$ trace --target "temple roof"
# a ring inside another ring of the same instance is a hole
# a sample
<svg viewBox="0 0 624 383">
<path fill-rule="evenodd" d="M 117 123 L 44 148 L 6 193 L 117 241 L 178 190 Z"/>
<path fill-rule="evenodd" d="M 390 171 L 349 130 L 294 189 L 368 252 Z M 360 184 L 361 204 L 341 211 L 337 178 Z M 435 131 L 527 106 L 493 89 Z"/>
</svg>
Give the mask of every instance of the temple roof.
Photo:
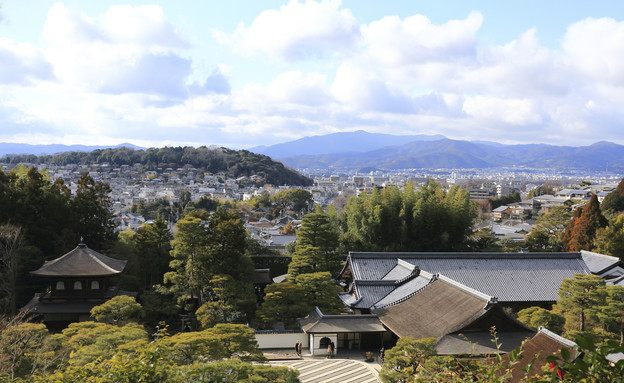
<svg viewBox="0 0 624 383">
<path fill-rule="evenodd" d="M 37 270 L 31 272 L 32 275 L 52 277 L 84 277 L 109 276 L 119 274 L 124 270 L 127 260 L 120 260 L 108 257 L 89 248 L 84 244 L 79 244 L 76 248 L 64 255 L 53 260 L 47 261 Z"/>
<path fill-rule="evenodd" d="M 381 298 L 378 293 L 369 295 L 368 291 L 376 291 L 373 285 L 386 287 L 385 283 L 389 280 L 401 278 L 419 269 L 432 274 L 442 274 L 456 281 L 488 295 L 496 297 L 502 302 L 553 302 L 559 299 L 558 291 L 562 280 L 573 278 L 575 273 L 590 274 L 592 268 L 601 269 L 610 264 L 613 257 L 609 257 L 577 252 L 573 253 L 378 253 L 350 252 L 343 270 L 338 278 L 344 281 L 352 280 L 361 286 L 363 281 L 369 282 L 368 287 L 356 290 L 356 299 L 363 298 L 359 306 L 377 303 Z M 387 290 L 384 296 L 391 292 Z M 591 261 L 591 266 L 586 263 Z"/>
<path fill-rule="evenodd" d="M 303 331 L 307 333 L 352 333 L 357 332 L 361 333 L 378 332 L 385 332 L 386 330 L 376 315 L 331 315 L 323 314 L 317 306 L 313 311 L 304 318 L 300 319 L 299 323 Z"/>
</svg>

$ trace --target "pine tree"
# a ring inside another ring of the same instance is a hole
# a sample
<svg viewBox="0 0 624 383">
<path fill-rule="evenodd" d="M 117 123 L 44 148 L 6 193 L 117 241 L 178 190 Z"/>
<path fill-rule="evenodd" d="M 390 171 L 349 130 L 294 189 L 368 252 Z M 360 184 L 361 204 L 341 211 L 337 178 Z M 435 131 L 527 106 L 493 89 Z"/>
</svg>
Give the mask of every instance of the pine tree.
<svg viewBox="0 0 624 383">
<path fill-rule="evenodd" d="M 557 302 L 557 309 L 562 312 L 566 320 L 565 329 L 569 334 L 573 334 L 577 331 L 582 332 L 586 332 L 588 316 L 592 311 L 591 310 L 605 304 L 606 289 L 605 282 L 600 277 L 595 275 L 575 274 L 573 279 L 564 279 L 561 284 L 559 290 L 559 294 L 560 298 Z"/>
</svg>

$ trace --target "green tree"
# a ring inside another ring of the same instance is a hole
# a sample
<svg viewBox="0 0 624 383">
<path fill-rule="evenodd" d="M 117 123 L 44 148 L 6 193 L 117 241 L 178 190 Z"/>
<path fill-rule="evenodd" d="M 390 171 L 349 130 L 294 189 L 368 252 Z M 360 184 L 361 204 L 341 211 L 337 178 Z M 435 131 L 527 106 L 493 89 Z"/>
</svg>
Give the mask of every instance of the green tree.
<svg viewBox="0 0 624 383">
<path fill-rule="evenodd" d="M 419 369 L 428 359 L 437 354 L 435 347 L 437 340 L 436 338 L 427 338 L 416 340 L 409 337 L 403 337 L 398 339 L 397 344 L 392 348 L 386 351 L 385 356 L 385 360 L 380 375 L 382 382 L 387 383 L 399 383 L 414 382 Z"/>
<path fill-rule="evenodd" d="M 62 331 L 62 347 L 70 356 L 70 363 L 74 365 L 81 366 L 94 361 L 99 358 L 110 358 L 118 352 L 122 352 L 128 354 L 132 352 L 141 345 L 146 345 L 149 336 L 142 326 L 132 322 L 120 327 L 110 324 L 86 321 L 88 322 L 71 323 L 67 328 Z"/>
<path fill-rule="evenodd" d="M 295 279 L 295 284 L 303 288 L 305 292 L 305 298 L 308 304 L 312 307 L 319 307 L 323 313 L 334 314 L 340 313 L 344 305 L 337 295 L 343 290 L 337 285 L 335 281 L 331 280 L 331 274 L 328 272 L 319 272 L 308 274 L 299 274 Z"/>
<path fill-rule="evenodd" d="M 234 280 L 242 283 L 240 299 L 244 300 L 253 298 L 252 278 L 254 271 L 253 263 L 246 253 L 247 239 L 247 234 L 240 219 L 235 213 L 220 210 L 211 215 L 204 213 L 193 212 L 193 214 L 201 214 L 202 218 L 191 215 L 184 217 L 176 224 L 177 230 L 172 243 L 173 247 L 171 254 L 173 258 L 169 266 L 174 270 L 165 274 L 165 282 L 169 284 L 171 290 L 182 300 L 186 300 L 190 297 L 191 306 L 198 302 L 197 307 L 187 307 L 193 310 L 212 299 L 213 294 L 210 281 L 215 275 L 228 275 Z"/>
<path fill-rule="evenodd" d="M 265 325 L 272 325 L 278 321 L 282 321 L 287 329 L 294 326 L 297 318 L 303 317 L 309 313 L 312 308 L 307 302 L 306 295 L 306 291 L 301 287 L 293 283 L 285 282 L 286 283 L 273 284 L 266 287 L 264 302 L 256 314 L 256 318 Z"/>
<path fill-rule="evenodd" d="M 620 347 L 624 342 L 624 287 L 615 285 L 616 286 L 607 286 L 606 291 L 606 295 L 604 305 L 598 307 L 592 308 L 592 314 L 597 317 L 603 328 L 603 331 L 608 334 L 614 334 L 616 339 L 618 339 Z"/>
<path fill-rule="evenodd" d="M 574 211 L 572 219 L 563 233 L 562 240 L 564 247 L 567 251 L 571 251 L 590 250 L 593 246 L 593 242 L 596 235 L 596 231 L 600 228 L 607 226 L 608 222 L 601 212 L 596 195 L 592 195 L 590 201 L 581 210 L 580 208 Z"/>
<path fill-rule="evenodd" d="M 615 190 L 606 195 L 602 202 L 601 207 L 602 211 L 606 212 L 610 212 L 611 214 L 619 212 L 624 211 L 624 177 L 619 183 Z"/>
<path fill-rule="evenodd" d="M 610 223 L 607 227 L 597 229 L 596 236 L 594 243 L 595 247 L 594 250 L 602 254 L 606 254 L 624 259 L 624 215 L 619 215 L 611 219 Z"/>
<path fill-rule="evenodd" d="M 543 308 L 534 306 L 518 311 L 518 320 L 530 327 L 537 330 L 541 326 L 542 326 L 556 333 L 561 333 L 565 322 L 565 318 L 562 315 L 551 310 L 547 310 Z"/>
<path fill-rule="evenodd" d="M 343 261 L 342 257 L 337 253 L 338 241 L 338 234 L 327 213 L 310 213 L 303 218 L 301 226 L 297 232 L 297 243 L 289 272 L 294 279 L 299 273 L 310 273 L 327 271 L 331 273 L 337 273 L 341 268 Z"/>
<path fill-rule="evenodd" d="M 0 331 L 0 380 L 3 374 L 12 379 L 31 375 L 42 368 L 42 363 L 48 353 L 46 340 L 49 334 L 47 329 L 44 324 L 24 323 L 19 324 L 9 325 Z"/>
<path fill-rule="evenodd" d="M 75 216 L 74 223 L 75 223 L 74 232 L 84 238 L 84 242 L 94 249 L 101 249 L 111 244 L 116 239 L 114 216 L 111 211 L 112 201 L 110 197 L 111 190 L 110 186 L 101 182 L 96 182 L 85 172 L 78 181 L 78 185 L 75 198 L 73 198 L 70 204 L 70 208 Z"/>
<path fill-rule="evenodd" d="M 11 224 L 0 225 L 0 313 L 4 312 L 13 315 L 16 313 L 17 305 L 17 288 L 19 260 L 19 251 L 23 244 L 22 228 Z"/>
<path fill-rule="evenodd" d="M 567 206 L 555 206 L 547 213 L 537 219 L 535 226 L 528 235 L 525 243 L 530 251 L 539 251 L 556 252 L 563 251 L 563 245 L 562 238 L 572 216 Z"/>
<path fill-rule="evenodd" d="M 253 312 L 253 307 L 256 303 L 255 299 L 250 299 L 248 292 L 248 284 L 244 282 L 234 280 L 230 275 L 215 275 L 209 282 L 212 290 L 210 298 L 196 312 L 197 318 L 203 328 L 209 328 L 219 323 L 243 323 L 248 322 Z"/>
<path fill-rule="evenodd" d="M 303 189 L 296 188 L 280 191 L 271 197 L 271 201 L 277 205 L 281 209 L 281 213 L 285 214 L 290 211 L 299 216 L 310 210 L 314 202 L 311 193 Z"/>
<path fill-rule="evenodd" d="M 146 224 L 139 228 L 134 239 L 138 252 L 138 259 L 142 276 L 144 289 L 149 289 L 154 285 L 162 283 L 164 274 L 168 269 L 168 265 L 170 261 L 171 241 L 171 233 L 166 222 L 161 215 L 151 224 Z"/>
<path fill-rule="evenodd" d="M 592 327 L 588 328 L 587 324 L 590 319 L 589 315 L 592 309 L 604 305 L 606 293 L 606 286 L 604 281 L 600 277 L 595 275 L 575 274 L 573 279 L 564 279 L 559 289 L 559 294 L 560 298 L 557 302 L 556 307 L 565 316 L 565 324 L 564 329 L 568 335 L 574 335 L 578 332 L 582 333 L 596 329 Z"/>
<path fill-rule="evenodd" d="M 395 187 L 388 187 L 381 191 L 375 190 L 370 194 L 350 198 L 340 219 L 344 233 L 341 239 L 342 247 L 350 250 L 373 251 L 456 251 L 465 249 L 468 245 L 468 239 L 471 233 L 476 213 L 475 205 L 470 200 L 469 192 L 458 187 L 451 188 L 447 194 L 433 179 L 418 189 L 411 183 L 404 186 L 402 192 Z"/>
<path fill-rule="evenodd" d="M 145 315 L 141 305 L 137 303 L 135 298 L 133 297 L 122 295 L 118 295 L 99 305 L 92 308 L 90 313 L 97 321 L 113 323 L 113 324 L 120 325 L 124 324 L 131 320 L 136 320 L 141 318 Z"/>
</svg>

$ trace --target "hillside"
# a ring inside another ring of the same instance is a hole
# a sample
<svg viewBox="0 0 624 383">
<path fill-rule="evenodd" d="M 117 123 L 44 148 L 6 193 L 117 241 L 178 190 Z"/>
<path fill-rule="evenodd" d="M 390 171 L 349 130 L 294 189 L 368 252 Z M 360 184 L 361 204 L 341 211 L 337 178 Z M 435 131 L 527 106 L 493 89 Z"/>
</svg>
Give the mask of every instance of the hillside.
<svg viewBox="0 0 624 383">
<path fill-rule="evenodd" d="M 589 146 L 575 147 L 540 144 L 518 145 L 507 145 L 442 139 L 433 141 L 416 141 L 394 146 L 390 146 L 362 153 L 347 152 L 318 155 L 302 155 L 280 158 L 284 163 L 295 168 L 321 168 L 342 167 L 351 168 L 374 167 L 382 169 L 430 168 L 489 168 L 517 166 L 535 168 L 603 170 L 608 166 L 609 170 L 624 171 L 624 146 L 608 142 L 599 142 Z"/>
<path fill-rule="evenodd" d="M 333 153 L 350 152 L 366 152 L 389 146 L 401 145 L 408 142 L 417 141 L 430 141 L 443 139 L 445 136 L 437 135 L 396 135 L 377 133 L 371 133 L 360 130 L 353 132 L 342 132 L 316 136 L 306 137 L 285 143 L 268 146 L 259 146 L 248 149 L 253 152 L 267 155 L 273 158 L 280 159 L 286 157 L 302 155 L 321 155 Z"/>
<path fill-rule="evenodd" d="M 280 162 L 274 161 L 270 157 L 244 150 L 235 150 L 214 147 L 208 148 L 204 146 L 198 148 L 188 147 L 175 147 L 153 148 L 145 150 L 137 150 L 125 147 L 93 150 L 88 152 L 81 152 L 73 151 L 50 155 L 37 156 L 33 155 L 10 155 L 0 158 L 0 162 L 16 164 L 23 163 L 62 165 L 74 164 L 81 165 L 102 164 L 107 163 L 114 166 L 141 164 L 146 170 L 155 170 L 159 168 L 178 168 L 188 165 L 206 172 L 215 173 L 222 172 L 233 178 L 244 176 L 258 175 L 263 177 L 266 183 L 277 185 L 288 185 L 307 186 L 312 184 L 312 180 L 285 166 Z"/>
</svg>

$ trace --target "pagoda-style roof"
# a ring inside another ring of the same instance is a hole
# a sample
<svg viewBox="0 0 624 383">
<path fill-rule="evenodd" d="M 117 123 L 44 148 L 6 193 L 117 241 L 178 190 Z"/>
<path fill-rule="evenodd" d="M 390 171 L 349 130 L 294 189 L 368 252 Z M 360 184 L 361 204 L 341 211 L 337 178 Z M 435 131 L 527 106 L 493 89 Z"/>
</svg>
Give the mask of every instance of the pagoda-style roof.
<svg viewBox="0 0 624 383">
<path fill-rule="evenodd" d="M 76 248 L 64 255 L 51 261 L 46 261 L 38 270 L 30 272 L 33 275 L 52 277 L 86 277 L 109 276 L 119 274 L 124 270 L 127 260 L 120 260 L 109 257 L 90 249 L 84 244 L 80 243 Z"/>
</svg>

